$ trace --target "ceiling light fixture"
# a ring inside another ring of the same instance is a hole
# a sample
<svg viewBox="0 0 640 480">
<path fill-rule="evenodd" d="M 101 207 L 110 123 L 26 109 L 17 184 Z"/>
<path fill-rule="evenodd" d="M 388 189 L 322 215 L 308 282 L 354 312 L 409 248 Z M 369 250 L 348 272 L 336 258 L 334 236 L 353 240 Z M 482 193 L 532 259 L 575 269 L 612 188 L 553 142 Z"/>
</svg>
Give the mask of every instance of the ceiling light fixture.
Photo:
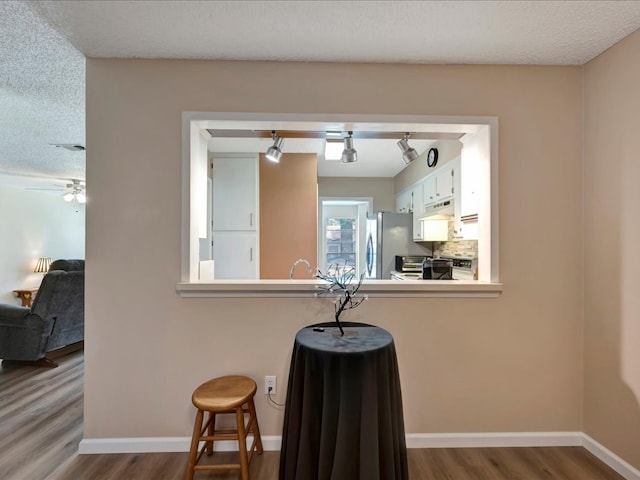
<svg viewBox="0 0 640 480">
<path fill-rule="evenodd" d="M 344 150 L 342 151 L 341 160 L 342 163 L 350 163 L 357 162 L 357 151 L 353 147 L 353 132 L 349 130 L 348 136 L 344 138 Z"/>
<path fill-rule="evenodd" d="M 341 132 L 327 132 L 327 137 L 325 140 L 324 152 L 324 156 L 325 160 L 340 160 L 342 156 L 343 148 L 343 142 L 342 138 L 336 138 L 342 136 Z"/>
<path fill-rule="evenodd" d="M 86 202 L 86 195 L 81 191 L 76 192 L 74 191 L 75 192 L 70 192 L 64 195 L 63 198 L 66 202 L 76 202 L 80 204 L 85 204 Z"/>
<path fill-rule="evenodd" d="M 408 141 L 410 133 L 406 132 L 402 140 L 398 141 L 397 144 L 402 152 L 402 158 L 405 164 L 409 164 L 419 157 L 419 155 L 415 149 L 409 146 Z"/>
<path fill-rule="evenodd" d="M 278 136 L 275 130 L 270 133 L 272 133 L 273 145 L 268 148 L 264 156 L 269 160 L 275 163 L 279 163 L 282 156 L 282 148 L 284 141 L 284 139 Z"/>
<path fill-rule="evenodd" d="M 86 203 L 86 195 L 84 191 L 84 186 L 79 183 L 81 182 L 77 180 L 73 180 L 72 183 L 66 186 L 71 190 L 63 195 L 63 199 L 67 202 L 71 202 L 75 203 L 84 204 Z"/>
</svg>

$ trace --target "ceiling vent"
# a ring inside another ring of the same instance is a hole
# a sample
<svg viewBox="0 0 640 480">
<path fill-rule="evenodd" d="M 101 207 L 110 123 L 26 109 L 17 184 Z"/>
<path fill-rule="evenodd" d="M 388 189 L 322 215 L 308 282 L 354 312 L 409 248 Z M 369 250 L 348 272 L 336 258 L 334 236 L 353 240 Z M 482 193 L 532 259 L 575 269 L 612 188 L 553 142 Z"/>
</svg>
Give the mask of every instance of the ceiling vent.
<svg viewBox="0 0 640 480">
<path fill-rule="evenodd" d="M 84 151 L 86 150 L 84 146 L 83 145 L 75 144 L 50 144 L 56 147 L 60 147 L 70 151 Z"/>
</svg>

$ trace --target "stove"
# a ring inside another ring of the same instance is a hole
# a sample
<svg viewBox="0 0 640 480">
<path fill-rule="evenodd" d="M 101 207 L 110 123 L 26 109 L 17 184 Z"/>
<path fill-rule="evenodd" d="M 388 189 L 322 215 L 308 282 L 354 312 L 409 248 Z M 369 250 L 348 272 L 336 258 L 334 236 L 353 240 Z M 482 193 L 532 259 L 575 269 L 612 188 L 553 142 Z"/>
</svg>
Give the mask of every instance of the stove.
<svg viewBox="0 0 640 480">
<path fill-rule="evenodd" d="M 453 257 L 448 257 L 442 256 L 441 259 L 448 260 L 452 261 L 453 266 L 452 271 L 454 281 L 455 280 L 476 280 L 475 276 L 475 272 L 477 267 L 477 258 Z"/>
</svg>

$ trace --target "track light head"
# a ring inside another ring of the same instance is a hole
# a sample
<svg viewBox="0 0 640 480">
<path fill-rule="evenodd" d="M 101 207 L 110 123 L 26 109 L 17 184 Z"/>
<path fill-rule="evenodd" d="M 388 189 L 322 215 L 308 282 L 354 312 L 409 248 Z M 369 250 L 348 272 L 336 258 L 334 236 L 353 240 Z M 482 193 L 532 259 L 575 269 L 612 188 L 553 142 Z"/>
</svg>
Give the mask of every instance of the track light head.
<svg viewBox="0 0 640 480">
<path fill-rule="evenodd" d="M 419 155 L 415 149 L 409 146 L 408 142 L 409 134 L 410 133 L 406 133 L 403 139 L 397 142 L 397 146 L 398 145 L 402 152 L 402 158 L 405 164 L 409 164 L 419 157 Z"/>
<path fill-rule="evenodd" d="M 272 131 L 272 137 L 274 142 L 273 145 L 268 148 L 264 156 L 269 160 L 275 163 L 279 163 L 282 156 L 282 150 L 284 139 L 280 137 L 278 137 L 275 131 Z"/>
<path fill-rule="evenodd" d="M 342 163 L 350 163 L 357 162 L 357 152 L 353 146 L 353 140 L 352 136 L 353 132 L 349 130 L 348 136 L 344 138 L 344 149 L 342 153 L 341 160 Z"/>
</svg>

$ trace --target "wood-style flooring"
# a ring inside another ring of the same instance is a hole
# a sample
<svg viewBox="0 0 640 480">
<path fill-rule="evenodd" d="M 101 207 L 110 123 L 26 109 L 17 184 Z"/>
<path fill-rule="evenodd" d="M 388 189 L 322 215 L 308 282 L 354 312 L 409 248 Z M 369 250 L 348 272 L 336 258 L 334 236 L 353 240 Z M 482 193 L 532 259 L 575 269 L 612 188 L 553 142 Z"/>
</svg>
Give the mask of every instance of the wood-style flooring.
<svg viewBox="0 0 640 480">
<path fill-rule="evenodd" d="M 187 459 L 187 453 L 77 455 L 77 447 L 82 435 L 83 352 L 77 352 L 58 359 L 59 367 L 52 369 L 23 366 L 0 367 L 0 480 L 183 480 Z M 526 448 L 408 449 L 410 480 L 622 480 L 624 479 L 581 447 L 537 447 Z M 255 455 L 251 465 L 251 480 L 277 480 L 278 474 L 279 452 L 265 452 L 262 456 Z M 195 475 L 196 480 L 227 480 L 240 478 L 236 472 L 200 472 Z M 232 461 L 234 453 L 216 453 L 213 457 L 217 463 Z"/>
<path fill-rule="evenodd" d="M 82 436 L 83 394 L 83 375 L 84 369 L 83 352 L 79 351 L 57 359 L 59 367 L 51 368 L 21 365 L 0 366 L 0 480 L 44 480 L 62 462 L 75 454 Z"/>
</svg>

